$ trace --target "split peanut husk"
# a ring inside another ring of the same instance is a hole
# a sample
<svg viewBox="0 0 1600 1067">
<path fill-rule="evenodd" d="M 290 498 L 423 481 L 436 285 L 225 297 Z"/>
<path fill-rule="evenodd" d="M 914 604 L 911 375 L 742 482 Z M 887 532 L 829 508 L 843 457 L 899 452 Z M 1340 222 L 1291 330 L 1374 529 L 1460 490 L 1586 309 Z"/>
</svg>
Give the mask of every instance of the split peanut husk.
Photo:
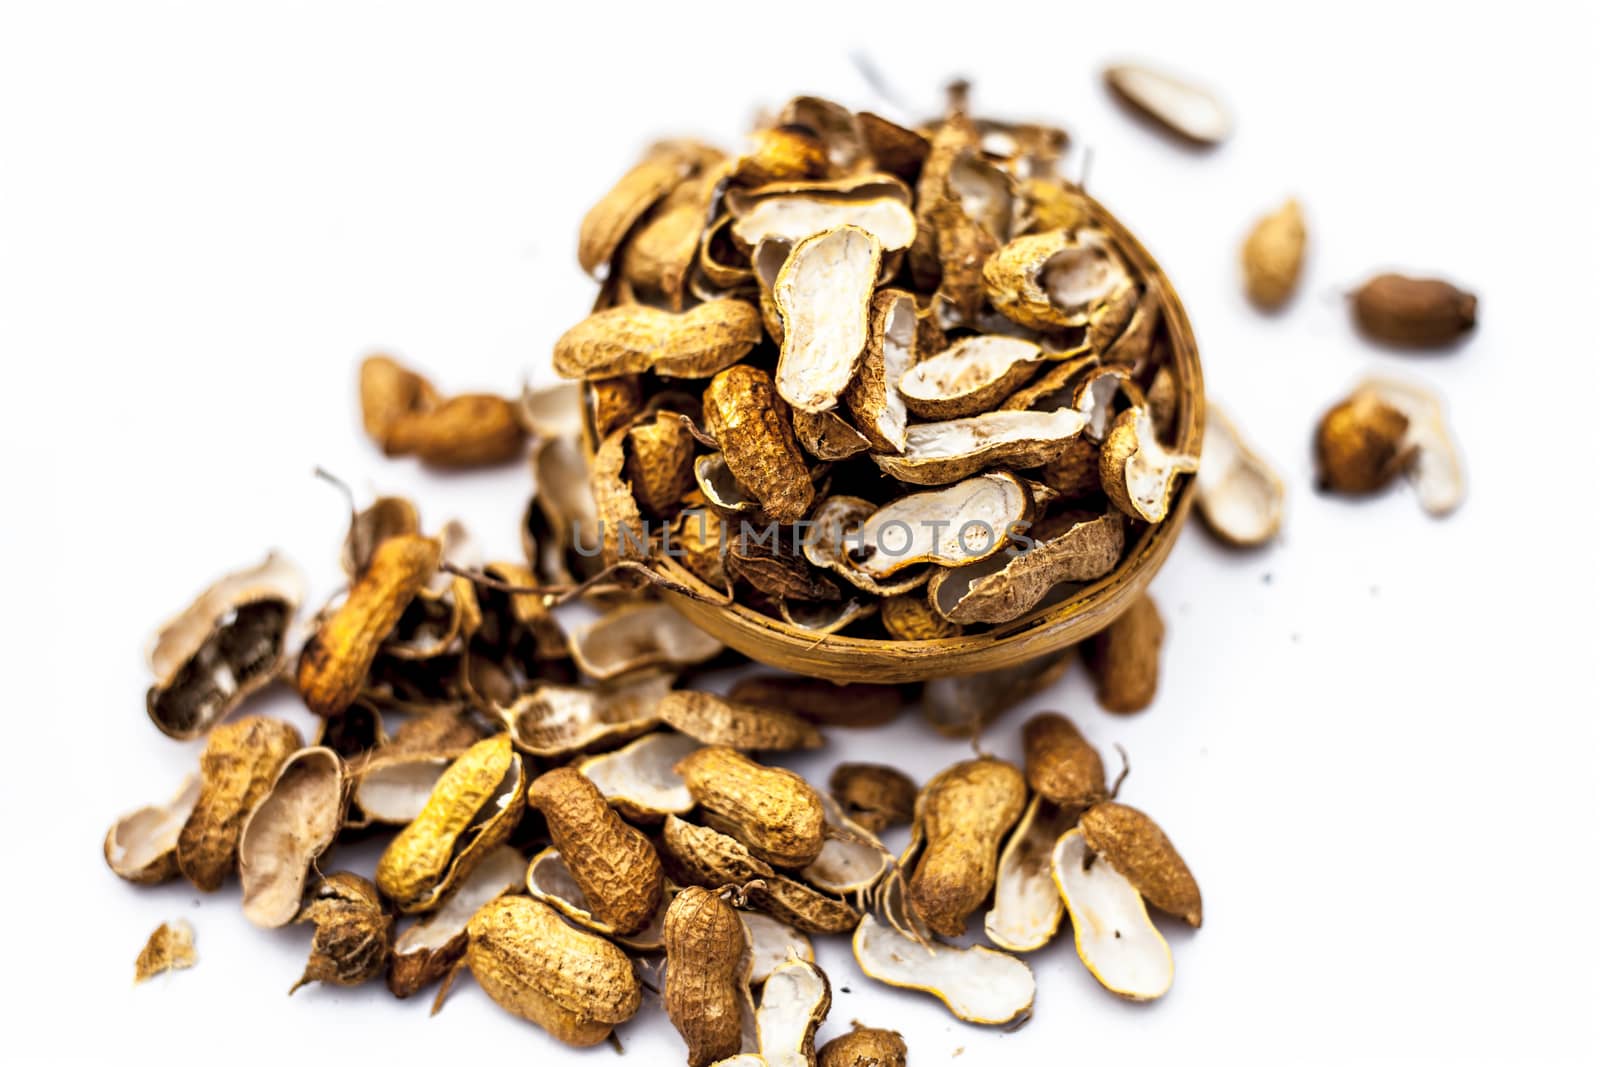
<svg viewBox="0 0 1600 1067">
<path fill-rule="evenodd" d="M 1054 876 L 1071 921 L 1078 955 L 1094 977 L 1109 990 L 1128 999 L 1141 1001 L 1157 999 L 1169 990 L 1173 979 L 1173 962 L 1168 944 L 1150 921 L 1137 888 L 1107 860 L 1090 849 L 1081 830 L 1073 828 L 1059 839 L 1051 859 Z"/>
<path fill-rule="evenodd" d="M 164 734 L 184 741 L 201 735 L 239 706 L 247 697 L 276 678 L 285 663 L 288 631 L 303 594 L 304 578 L 293 564 L 272 552 L 259 566 L 225 577 L 209 588 L 186 611 L 162 627 L 151 647 L 148 662 L 157 679 L 146 695 L 149 717 Z"/>
<path fill-rule="evenodd" d="M 1196 499 L 1206 526 L 1226 543 L 1239 547 L 1251 547 L 1266 543 L 1276 536 L 1282 522 L 1286 489 L 1277 472 L 1247 445 L 1230 419 L 1213 403 L 1208 402 L 1207 421 L 1200 465 L 1196 478 L 1197 490 Z"/>
<path fill-rule="evenodd" d="M 386 976 L 387 985 L 395 996 L 405 998 L 442 978 L 464 957 L 467 948 L 468 924 L 481 907 L 506 893 L 516 891 L 523 884 L 527 865 L 521 854 L 506 845 L 492 851 L 435 910 L 414 921 L 395 938 Z"/>
<path fill-rule="evenodd" d="M 889 985 L 928 993 L 938 998 L 958 1019 L 988 1025 L 1004 1025 L 1031 1011 L 1036 985 L 1029 966 L 1012 956 L 980 946 L 960 949 L 938 944 L 922 944 L 867 916 L 862 919 L 852 941 L 857 963 L 868 977 Z"/>
</svg>

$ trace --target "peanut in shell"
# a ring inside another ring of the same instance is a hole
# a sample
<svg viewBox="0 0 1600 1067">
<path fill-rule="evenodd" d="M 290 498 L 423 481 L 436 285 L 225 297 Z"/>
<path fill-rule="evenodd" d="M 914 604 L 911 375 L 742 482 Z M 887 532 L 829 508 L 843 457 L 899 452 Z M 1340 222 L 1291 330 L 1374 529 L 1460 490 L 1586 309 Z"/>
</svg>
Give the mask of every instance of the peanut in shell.
<svg viewBox="0 0 1600 1067">
<path fill-rule="evenodd" d="M 1477 297 L 1441 279 L 1411 277 L 1387 272 L 1371 278 L 1354 293 L 1352 307 L 1356 323 L 1365 334 L 1384 343 L 1403 348 L 1437 348 L 1449 345 L 1473 330 L 1476 322 Z"/>
<path fill-rule="evenodd" d="M 200 794 L 177 839 L 176 858 L 179 871 L 202 892 L 216 891 L 235 866 L 239 839 L 249 814 L 271 788 L 282 766 L 304 744 L 297 730 L 285 721 L 259 716 L 251 716 L 213 729 L 200 760 Z"/>
<path fill-rule="evenodd" d="M 501 896 L 481 908 L 468 924 L 467 964 L 478 983 L 501 1008 L 535 1024 L 567 1044 L 582 1047 L 598 1044 L 636 1013 L 643 995 L 630 958 L 604 938 L 568 925 L 550 906 L 523 896 Z"/>
<path fill-rule="evenodd" d="M 544 814 L 551 838 L 590 906 L 591 914 L 621 934 L 632 934 L 647 924 L 661 903 L 664 885 L 661 863 L 648 838 L 620 819 L 596 786 L 576 768 L 564 767 L 545 772 L 528 787 L 528 804 Z"/>
<path fill-rule="evenodd" d="M 689 1067 L 707 1067 L 717 1061 L 738 1054 L 744 1046 L 746 1028 L 753 1015 L 748 983 L 751 965 L 748 937 L 736 911 L 718 892 L 692 885 L 678 893 L 668 910 L 664 930 L 666 964 L 661 998 L 669 1019 L 686 1041 Z"/>
<path fill-rule="evenodd" d="M 1160 651 L 1166 628 L 1154 601 L 1147 593 L 1142 595 L 1109 626 L 1089 640 L 1085 662 L 1095 681 L 1097 700 L 1105 710 L 1120 713 L 1137 712 L 1149 706 L 1155 697 L 1159 677 Z"/>
<path fill-rule="evenodd" d="M 1202 923 L 1202 902 L 1199 888 L 1183 859 L 1157 824 L 1140 810 L 1112 801 L 1104 801 L 1090 808 L 1080 819 L 1080 826 L 1089 847 L 1108 861 L 1132 883 L 1152 906 L 1182 919 L 1197 929 Z"/>
<path fill-rule="evenodd" d="M 934 933 L 957 938 L 964 933 L 968 916 L 978 909 L 993 888 L 999 852 L 1004 836 L 1021 814 L 1026 801 L 1026 786 L 1022 773 L 1010 764 L 990 757 L 957 763 L 926 783 L 918 798 L 913 839 L 923 843 L 907 889 L 907 906 Z"/>
<path fill-rule="evenodd" d="M 388 456 L 413 455 L 426 464 L 446 468 L 469 468 L 503 463 L 521 455 L 527 435 L 515 403 L 499 395 L 473 393 L 452 396 L 427 409 L 404 413 L 390 422 L 381 444 Z"/>
<path fill-rule="evenodd" d="M 1029 787 L 1058 807 L 1078 813 L 1107 797 L 1107 784 L 1103 761 L 1098 753 L 1067 716 L 1054 712 L 1044 712 L 1032 716 L 1024 725 L 1022 733 L 1025 775 Z"/>
<path fill-rule="evenodd" d="M 437 781 L 421 813 L 393 838 L 378 862 L 375 879 L 385 896 L 403 913 L 425 912 L 452 891 L 489 852 L 509 838 L 524 808 L 523 758 L 512 751 L 510 738 L 504 733 L 477 743 L 456 759 Z"/>
<path fill-rule="evenodd" d="M 1247 295 L 1259 307 L 1270 311 L 1282 307 L 1293 293 L 1300 276 L 1306 240 L 1306 231 L 1300 205 L 1291 198 L 1278 209 L 1257 222 L 1243 243 L 1241 257 Z"/>
<path fill-rule="evenodd" d="M 760 765 L 730 747 L 715 746 L 702 749 L 681 760 L 676 769 L 701 808 L 725 821 L 736 836 L 758 856 L 778 867 L 800 868 L 815 860 L 823 845 L 825 818 L 821 799 L 806 780 L 788 770 Z"/>
<path fill-rule="evenodd" d="M 438 571 L 442 550 L 438 540 L 413 534 L 387 538 L 375 548 L 370 566 L 355 580 L 345 601 L 326 618 L 302 650 L 296 670 L 296 685 L 309 709 L 326 718 L 341 713 L 359 696 L 380 646 L 399 621 L 407 606 Z"/>
<path fill-rule="evenodd" d="M 571 328 L 556 341 L 552 366 L 563 378 L 608 379 L 652 371 L 666 378 L 707 378 L 738 362 L 761 341 L 761 319 L 758 310 L 747 302 L 731 298 L 719 298 L 676 313 L 634 303 L 598 311 Z"/>
</svg>

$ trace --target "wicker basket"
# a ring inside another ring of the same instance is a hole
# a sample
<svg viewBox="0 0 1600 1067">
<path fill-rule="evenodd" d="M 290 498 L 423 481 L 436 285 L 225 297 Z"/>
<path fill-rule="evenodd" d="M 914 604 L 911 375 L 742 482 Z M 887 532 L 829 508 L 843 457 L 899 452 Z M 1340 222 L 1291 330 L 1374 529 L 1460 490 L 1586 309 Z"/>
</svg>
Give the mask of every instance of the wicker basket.
<svg viewBox="0 0 1600 1067">
<path fill-rule="evenodd" d="M 746 656 L 767 665 L 838 682 L 896 683 L 1000 669 L 1063 649 L 1105 628 L 1142 593 L 1169 555 L 1193 503 L 1194 477 L 1186 475 L 1176 488 L 1166 521 L 1144 529 L 1113 573 L 1077 591 L 1070 598 L 984 632 L 940 640 L 904 641 L 815 634 L 736 604 L 724 607 L 665 591 L 661 594 L 690 622 Z M 1110 212 L 1095 203 L 1099 223 L 1115 234 L 1126 257 L 1157 289 L 1164 314 L 1178 392 L 1176 444 L 1184 452 L 1198 454 L 1203 433 L 1205 401 L 1201 367 L 1192 328 L 1172 284 L 1149 253 Z M 705 584 L 671 558 L 657 560 L 657 567 L 669 578 L 695 589 Z"/>
</svg>

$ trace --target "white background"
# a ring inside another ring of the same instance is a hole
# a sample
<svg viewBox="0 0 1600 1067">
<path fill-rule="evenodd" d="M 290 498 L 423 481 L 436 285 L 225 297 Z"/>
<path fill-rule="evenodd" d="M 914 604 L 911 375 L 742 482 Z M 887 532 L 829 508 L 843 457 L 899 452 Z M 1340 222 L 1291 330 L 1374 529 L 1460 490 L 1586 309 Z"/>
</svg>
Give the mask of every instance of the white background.
<svg viewBox="0 0 1600 1067">
<path fill-rule="evenodd" d="M 1036 1019 L 1014 1035 L 963 1026 L 926 998 L 873 988 L 834 943 L 821 953 L 837 992 L 824 1038 L 858 1019 L 903 1030 L 919 1063 L 1083 1062 L 1566 1061 L 1596 1056 L 1596 448 L 1596 27 L 1565 5 L 1231 5 L 1147 3 L 925 6 L 896 16 L 865 4 L 546 8 L 471 4 L 6 4 L 0 17 L 0 366 L 4 366 L 5 735 L 5 1044 L 15 1063 L 86 1057 L 241 1064 L 321 1059 L 581 1061 L 464 982 L 438 1019 L 381 989 L 310 988 L 286 999 L 310 931 L 257 932 L 238 914 L 236 886 L 204 899 L 183 885 L 140 891 L 103 869 L 99 841 L 116 813 L 166 797 L 198 753 L 147 724 L 142 647 L 153 626 L 214 577 L 280 546 L 311 571 L 317 599 L 334 589 L 343 503 L 309 473 L 321 463 L 359 488 L 415 494 L 429 523 L 463 517 L 493 554 L 512 555 L 528 482 L 521 468 L 444 478 L 380 456 L 359 434 L 353 372 L 362 353 L 384 347 L 428 370 L 446 391 L 544 380 L 551 341 L 585 312 L 593 290 L 573 261 L 578 218 L 650 137 L 689 132 L 732 145 L 756 109 L 806 89 L 898 114 L 864 84 L 848 57 L 864 50 L 917 113 L 933 110 L 947 75 L 971 75 L 981 111 L 1062 121 L 1095 154 L 1089 184 L 1163 260 L 1195 320 L 1211 391 L 1282 468 L 1292 491 L 1285 535 L 1268 551 L 1237 556 L 1190 530 L 1153 588 L 1170 625 L 1161 696 L 1146 714 L 1118 719 L 1096 709 L 1081 671 L 1029 705 L 1067 710 L 1097 743 L 1125 745 L 1134 767 L 1123 798 L 1155 814 L 1188 858 L 1207 895 L 1204 930 L 1169 929 L 1179 976 L 1164 1002 L 1129 1006 L 1100 991 L 1063 941 L 1031 957 L 1040 982 Z M 1313 494 L 1307 442 L 1316 416 L 1363 372 L 1405 373 L 1442 390 L 1467 457 L 1471 497 L 1456 517 L 1430 521 L 1404 489 L 1363 504 Z M 1449 355 L 1406 358 L 1374 350 L 1349 329 L 1340 292 L 1384 266 L 1447 274 L 1481 293 L 1481 327 Z M 1124 117 L 1096 80 L 1101 63 L 1130 54 L 1165 62 L 1214 84 L 1237 111 L 1237 136 L 1210 154 L 1177 148 Z M 1250 221 L 1292 193 L 1306 204 L 1313 245 L 1301 294 L 1286 315 L 1261 317 L 1241 297 L 1235 247 Z M 834 733 L 824 754 L 795 763 L 821 775 L 841 757 L 895 757 L 923 776 L 966 754 L 907 720 L 887 733 Z M 182 915 L 197 928 L 199 967 L 133 989 L 132 962 L 151 927 Z M 652 1004 L 619 1032 L 631 1064 L 680 1063 L 681 1046 Z M 985 744 L 1011 755 L 1024 709 L 1004 720 Z M 281 694 L 257 709 L 309 719 Z"/>
</svg>

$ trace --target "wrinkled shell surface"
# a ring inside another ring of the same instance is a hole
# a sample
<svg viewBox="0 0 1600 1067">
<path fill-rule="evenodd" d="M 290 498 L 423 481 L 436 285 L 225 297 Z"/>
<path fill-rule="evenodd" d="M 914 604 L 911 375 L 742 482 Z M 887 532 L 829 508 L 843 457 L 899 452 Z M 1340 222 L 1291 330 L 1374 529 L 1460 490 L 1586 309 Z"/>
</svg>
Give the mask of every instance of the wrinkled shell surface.
<svg viewBox="0 0 1600 1067">
<path fill-rule="evenodd" d="M 304 744 L 297 730 L 286 722 L 253 715 L 213 729 L 200 760 L 200 794 L 179 835 L 176 850 L 177 867 L 190 882 L 205 893 L 217 890 L 236 865 L 238 841 L 247 817 L 271 787 L 285 761 Z"/>
<path fill-rule="evenodd" d="M 779 867 L 804 867 L 816 859 L 824 843 L 824 811 L 821 798 L 803 778 L 786 769 L 761 766 L 729 747 L 706 747 L 683 759 L 677 768 L 700 807 L 728 822 L 735 835 L 763 859 Z"/>
<path fill-rule="evenodd" d="M 603 1042 L 615 1026 L 629 1020 L 637 1011 L 643 996 L 631 961 L 621 950 L 599 936 L 570 927 L 549 906 L 522 896 L 502 896 L 481 908 L 469 922 L 466 960 L 475 978 L 494 1001 L 507 1011 L 536 1024 L 566 1044 L 582 1047 Z"/>
<path fill-rule="evenodd" d="M 1021 772 L 1004 761 L 985 758 L 962 762 L 946 769 L 926 784 L 918 797 L 914 838 L 924 842 L 907 889 L 907 906 L 934 932 L 951 938 L 964 934 L 967 919 L 988 896 L 994 885 L 999 852 L 1004 836 L 1021 815 L 1026 801 L 1026 786 Z"/>
<path fill-rule="evenodd" d="M 1152 906 L 1183 919 L 1191 926 L 1200 927 L 1202 919 L 1202 905 L 1200 891 L 1190 871 L 1163 831 L 1144 813 L 1126 805 L 1106 800 L 1085 812 L 1080 821 L 1085 841 L 1092 850 L 1110 862 L 1127 878 Z"/>
</svg>

